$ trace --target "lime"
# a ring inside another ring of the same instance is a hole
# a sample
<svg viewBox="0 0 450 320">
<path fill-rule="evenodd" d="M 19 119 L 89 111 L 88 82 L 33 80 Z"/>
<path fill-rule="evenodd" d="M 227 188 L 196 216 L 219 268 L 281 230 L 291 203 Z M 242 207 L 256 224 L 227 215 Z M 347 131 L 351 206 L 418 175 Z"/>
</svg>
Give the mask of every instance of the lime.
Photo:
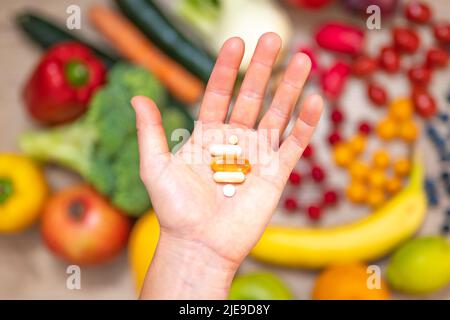
<svg viewBox="0 0 450 320">
<path fill-rule="evenodd" d="M 281 279 L 274 274 L 267 272 L 254 272 L 235 277 L 231 286 L 229 297 L 230 300 L 289 300 L 293 299 L 291 291 Z"/>
<path fill-rule="evenodd" d="M 421 294 L 437 291 L 447 285 L 450 280 L 450 245 L 445 238 L 438 236 L 428 236 L 414 239 L 407 242 L 398 249 L 392 257 L 387 269 L 387 279 L 389 283 L 393 288 L 406 293 Z"/>
</svg>

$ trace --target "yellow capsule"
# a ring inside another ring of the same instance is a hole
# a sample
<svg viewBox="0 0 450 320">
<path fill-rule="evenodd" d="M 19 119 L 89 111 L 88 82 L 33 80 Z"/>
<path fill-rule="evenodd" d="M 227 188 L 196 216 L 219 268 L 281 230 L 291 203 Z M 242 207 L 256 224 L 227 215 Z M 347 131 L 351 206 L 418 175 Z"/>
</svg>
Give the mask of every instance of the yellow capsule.
<svg viewBox="0 0 450 320">
<path fill-rule="evenodd" d="M 390 162 L 390 158 L 389 153 L 384 150 L 380 149 L 380 150 L 375 151 L 372 157 L 372 161 L 374 166 L 378 168 L 384 169 L 388 166 Z"/>
<path fill-rule="evenodd" d="M 384 171 L 380 169 L 374 169 L 370 171 L 368 177 L 368 183 L 369 183 L 371 187 L 378 188 L 382 188 L 384 187 L 387 180 L 387 179 L 386 175 Z"/>
<path fill-rule="evenodd" d="M 338 143 L 333 149 L 333 155 L 335 162 L 338 166 L 342 166 L 345 167 L 349 165 L 352 161 L 354 156 L 353 150 L 347 145 L 343 143 Z"/>
<path fill-rule="evenodd" d="M 393 101 L 389 106 L 389 115 L 394 119 L 399 121 L 403 121 L 411 119 L 413 115 L 414 110 L 413 107 L 411 100 L 407 98 L 401 98 Z"/>
<path fill-rule="evenodd" d="M 251 169 L 251 165 L 247 159 L 240 158 L 231 156 L 232 157 L 221 156 L 223 157 L 218 157 L 214 158 L 211 164 L 211 169 L 215 172 L 241 172 L 247 174 Z"/>
<path fill-rule="evenodd" d="M 347 188 L 346 193 L 349 200 L 354 203 L 362 203 L 365 201 L 367 194 L 366 186 L 362 183 L 358 181 L 352 181 Z"/>
<path fill-rule="evenodd" d="M 364 151 L 366 144 L 366 140 L 364 136 L 362 135 L 356 135 L 349 140 L 349 144 L 353 151 L 357 154 L 359 154 Z"/>
<path fill-rule="evenodd" d="M 372 189 L 368 190 L 367 199 L 367 204 L 374 208 L 378 207 L 383 204 L 386 198 L 384 191 L 380 188 L 370 188 Z"/>
<path fill-rule="evenodd" d="M 416 124 L 412 120 L 401 124 L 400 127 L 400 137 L 404 140 L 408 142 L 412 142 L 415 141 L 418 135 L 418 129 Z"/>
<path fill-rule="evenodd" d="M 351 177 L 356 180 L 360 180 L 361 181 L 366 179 L 368 175 L 369 171 L 369 166 L 366 164 L 360 161 L 355 161 L 350 165 L 349 170 L 349 172 Z"/>
<path fill-rule="evenodd" d="M 390 140 L 396 137 L 397 135 L 397 124 L 393 120 L 389 118 L 386 118 L 381 121 L 380 121 L 376 127 L 376 131 L 380 138 L 384 140 Z"/>
<path fill-rule="evenodd" d="M 394 194 L 398 192 L 401 188 L 402 185 L 401 180 L 399 177 L 395 176 L 390 178 L 389 178 L 386 183 L 386 189 L 389 193 Z"/>
<path fill-rule="evenodd" d="M 393 167 L 395 173 L 400 176 L 405 176 L 410 172 L 411 164 L 410 160 L 409 160 L 405 158 L 400 158 L 402 159 L 398 159 L 394 162 Z"/>
</svg>

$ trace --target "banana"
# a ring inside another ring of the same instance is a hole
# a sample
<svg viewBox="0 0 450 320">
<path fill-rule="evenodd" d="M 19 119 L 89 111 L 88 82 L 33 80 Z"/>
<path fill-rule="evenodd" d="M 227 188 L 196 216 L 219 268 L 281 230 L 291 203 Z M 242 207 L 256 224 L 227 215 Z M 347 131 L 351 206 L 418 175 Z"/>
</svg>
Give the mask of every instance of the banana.
<svg viewBox="0 0 450 320">
<path fill-rule="evenodd" d="M 327 228 L 298 228 L 283 226 L 269 225 L 261 238 L 250 254 L 254 258 L 261 261 L 289 267 L 321 268 L 331 264 L 352 261 L 369 261 L 382 257 L 400 243 L 414 234 L 421 225 L 424 219 L 426 211 L 426 198 L 423 188 L 423 166 L 416 156 L 413 163 L 408 185 L 381 207 L 367 217 L 349 224 Z"/>
</svg>

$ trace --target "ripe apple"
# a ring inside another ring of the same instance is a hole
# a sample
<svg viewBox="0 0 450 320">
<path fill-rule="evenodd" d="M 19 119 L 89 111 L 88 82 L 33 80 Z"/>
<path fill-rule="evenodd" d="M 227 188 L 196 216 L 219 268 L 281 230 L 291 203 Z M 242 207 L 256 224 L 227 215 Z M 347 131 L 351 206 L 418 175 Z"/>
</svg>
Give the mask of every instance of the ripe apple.
<svg viewBox="0 0 450 320">
<path fill-rule="evenodd" d="M 130 220 L 118 210 L 110 205 L 107 201 L 90 187 L 82 184 L 70 188 L 55 194 L 50 198 L 44 209 L 41 224 L 42 236 L 49 249 L 57 255 L 71 263 L 82 265 L 93 265 L 108 261 L 115 257 L 126 244 L 130 228 Z"/>
</svg>

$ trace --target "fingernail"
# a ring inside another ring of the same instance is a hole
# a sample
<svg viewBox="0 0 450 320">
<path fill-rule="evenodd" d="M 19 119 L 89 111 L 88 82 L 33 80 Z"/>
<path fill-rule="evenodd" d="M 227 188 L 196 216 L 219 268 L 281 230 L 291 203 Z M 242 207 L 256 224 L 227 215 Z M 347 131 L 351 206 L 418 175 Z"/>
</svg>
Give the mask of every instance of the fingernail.
<svg viewBox="0 0 450 320">
<path fill-rule="evenodd" d="M 141 104 L 142 104 L 144 99 L 146 99 L 146 97 L 142 96 L 134 96 L 131 100 L 130 102 L 134 110 L 135 110 L 140 107 L 138 106 Z"/>
</svg>

